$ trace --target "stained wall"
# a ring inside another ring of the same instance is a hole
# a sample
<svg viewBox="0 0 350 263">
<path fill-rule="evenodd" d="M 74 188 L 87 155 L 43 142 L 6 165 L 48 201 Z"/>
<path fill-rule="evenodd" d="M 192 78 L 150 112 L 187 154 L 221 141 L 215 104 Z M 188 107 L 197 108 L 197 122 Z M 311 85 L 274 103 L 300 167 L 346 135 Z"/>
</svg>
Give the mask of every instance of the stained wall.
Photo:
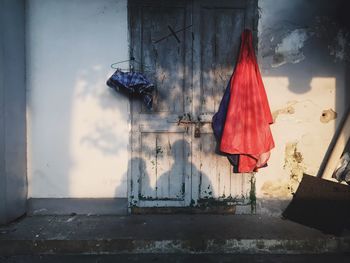
<svg viewBox="0 0 350 263">
<path fill-rule="evenodd" d="M 258 47 L 259 64 L 268 96 L 275 123 L 271 126 L 276 145 L 267 168 L 262 169 L 257 175 L 256 192 L 260 200 L 270 201 L 276 204 L 276 200 L 289 200 L 297 188 L 303 173 L 316 175 L 333 136 L 338 127 L 345 110 L 349 105 L 349 84 L 347 75 L 349 56 L 349 33 L 346 15 L 342 12 L 346 7 L 346 1 L 287 1 L 259 0 Z M 264 210 L 264 204 L 260 207 Z"/>
<path fill-rule="evenodd" d="M 26 23 L 27 79 L 28 167 L 29 197 L 126 197 L 127 187 L 128 146 L 130 122 L 129 99 L 113 92 L 106 87 L 105 82 L 112 72 L 109 64 L 128 58 L 127 0 L 75 0 L 69 1 L 31 0 L 26 2 Z M 276 145 L 267 168 L 261 169 L 256 176 L 256 193 L 260 212 L 278 213 L 295 191 L 303 173 L 316 174 L 331 140 L 349 103 L 348 81 L 349 37 L 345 11 L 347 1 L 259 0 L 258 37 L 258 54 L 259 64 L 275 121 L 271 127 Z"/>
</svg>

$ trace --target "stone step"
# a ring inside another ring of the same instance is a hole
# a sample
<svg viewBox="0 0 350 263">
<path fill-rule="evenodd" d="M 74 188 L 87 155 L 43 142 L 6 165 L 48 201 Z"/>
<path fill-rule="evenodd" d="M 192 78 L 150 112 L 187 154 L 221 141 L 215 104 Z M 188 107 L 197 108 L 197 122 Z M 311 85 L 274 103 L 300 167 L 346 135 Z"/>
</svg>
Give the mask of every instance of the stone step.
<svg viewBox="0 0 350 263">
<path fill-rule="evenodd" d="M 153 253 L 176 253 L 197 254 L 206 253 L 223 254 L 227 253 L 244 254 L 299 254 L 344 253 L 350 252 L 350 235 L 347 231 L 340 236 L 328 235 L 314 229 L 303 226 L 293 222 L 275 217 L 263 217 L 256 215 L 164 215 L 96 216 L 83 215 L 49 216 L 29 216 L 5 226 L 0 226 L 0 255 L 53 254 L 105 254 L 128 253 L 134 254 Z"/>
</svg>

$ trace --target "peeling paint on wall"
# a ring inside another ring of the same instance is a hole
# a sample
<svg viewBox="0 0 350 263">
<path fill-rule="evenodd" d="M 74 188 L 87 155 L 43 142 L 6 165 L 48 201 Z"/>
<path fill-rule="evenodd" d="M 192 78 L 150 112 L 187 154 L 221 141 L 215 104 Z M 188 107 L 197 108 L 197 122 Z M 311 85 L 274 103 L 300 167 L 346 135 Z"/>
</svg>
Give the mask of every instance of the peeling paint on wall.
<svg viewBox="0 0 350 263">
<path fill-rule="evenodd" d="M 330 55 L 334 57 L 334 62 L 343 61 L 350 61 L 350 33 L 348 29 L 343 27 L 337 22 L 326 16 L 318 16 L 320 17 L 315 17 L 314 21 L 309 30 L 313 34 L 314 34 L 316 38 L 321 39 L 327 43 Z"/>
<path fill-rule="evenodd" d="M 316 16 L 310 20 L 309 23 L 303 25 L 299 25 L 288 20 L 284 20 L 282 24 L 274 24 L 260 29 L 261 35 L 259 35 L 259 50 L 263 58 L 270 57 L 269 63 L 269 67 L 276 68 L 286 64 L 295 64 L 304 61 L 306 57 L 304 50 L 306 42 L 312 40 L 316 40 L 320 43 L 325 44 L 328 48 L 330 56 L 334 57 L 334 62 L 345 61 L 350 61 L 350 34 L 349 29 L 339 24 L 335 17 L 327 16 Z"/>
<path fill-rule="evenodd" d="M 334 56 L 336 62 L 337 61 L 341 61 L 349 59 L 349 44 L 350 36 L 349 32 L 345 32 L 344 30 L 339 30 L 336 36 L 333 40 L 329 46 L 330 54 L 330 55 Z"/>
<path fill-rule="evenodd" d="M 280 43 L 278 43 L 275 49 L 275 53 L 273 59 L 272 67 L 278 67 L 287 63 L 294 63 L 292 64 L 298 63 L 305 59 L 305 57 L 302 51 L 305 42 L 308 38 L 308 34 L 306 29 L 295 29 L 289 33 L 282 39 Z"/>
<path fill-rule="evenodd" d="M 293 194 L 295 192 L 300 182 L 304 172 L 306 169 L 306 167 L 303 161 L 303 157 L 301 152 L 299 152 L 297 148 L 298 142 L 291 142 L 286 144 L 285 151 L 285 156 L 284 169 L 288 171 L 290 176 L 290 190 Z"/>
<path fill-rule="evenodd" d="M 263 192 L 264 197 L 271 198 L 277 198 L 286 197 L 290 197 L 291 195 L 290 185 L 289 182 L 279 179 L 280 180 L 273 181 L 269 180 L 264 182 L 261 188 L 262 194 Z"/>
<path fill-rule="evenodd" d="M 271 212 L 273 201 L 282 205 L 282 200 L 288 200 L 296 190 L 304 173 L 316 175 L 319 169 L 330 142 L 338 126 L 348 104 L 349 65 L 344 63 L 350 61 L 350 47 L 350 27 L 345 10 L 342 18 L 339 14 L 340 1 L 330 2 L 326 0 L 318 1 L 316 6 L 309 1 L 299 0 L 292 1 L 286 0 L 258 0 L 260 14 L 258 26 L 258 59 L 270 105 L 275 123 L 271 127 L 276 145 L 272 152 L 268 167 L 260 170 L 256 177 L 256 191 L 258 212 L 261 207 Z"/>
<path fill-rule="evenodd" d="M 290 101 L 292 102 L 288 102 L 287 106 L 283 108 L 276 110 L 272 112 L 272 113 L 273 120 L 274 124 L 277 118 L 280 114 L 294 114 L 295 112 L 295 108 L 293 106 L 298 102 L 296 101 Z"/>
</svg>

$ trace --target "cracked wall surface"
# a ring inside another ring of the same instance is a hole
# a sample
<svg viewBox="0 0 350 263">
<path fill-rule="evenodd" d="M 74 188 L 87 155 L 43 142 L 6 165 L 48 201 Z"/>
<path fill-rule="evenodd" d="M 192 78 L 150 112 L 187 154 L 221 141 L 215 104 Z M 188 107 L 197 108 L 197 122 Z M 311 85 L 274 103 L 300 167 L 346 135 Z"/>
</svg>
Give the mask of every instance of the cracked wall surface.
<svg viewBox="0 0 350 263">
<path fill-rule="evenodd" d="M 346 108 L 349 104 L 349 93 L 346 88 L 349 83 L 348 79 L 349 27 L 345 13 L 341 11 L 347 6 L 346 1 L 317 1 L 259 0 L 258 50 L 258 59 L 275 124 L 271 126 L 276 145 L 272 152 L 268 167 L 260 170 L 256 177 L 257 197 L 267 206 L 266 200 L 289 200 L 297 188 L 303 173 L 315 175 L 319 168 L 334 133 L 337 128 Z"/>
<path fill-rule="evenodd" d="M 28 76 L 27 80 L 28 92 L 29 149 L 32 154 L 29 159 L 29 176 L 30 182 L 29 197 L 126 197 L 127 183 L 129 120 L 129 101 L 122 96 L 109 94 L 104 82 L 112 72 L 109 67 L 111 63 L 128 57 L 127 22 L 127 0 L 88 1 L 87 5 L 79 5 L 79 1 L 37 1 L 27 1 L 27 29 Z M 331 139 L 349 103 L 349 59 L 349 29 L 346 0 L 309 0 L 259 0 L 258 47 L 259 65 L 275 122 L 271 127 L 276 144 L 267 167 L 260 170 L 256 177 L 254 196 L 261 200 L 281 200 L 290 199 L 303 173 L 316 174 Z M 71 123 L 62 130 L 54 127 L 62 123 Z M 111 31 L 117 32 L 108 37 L 108 41 L 100 41 Z M 64 77 L 52 82 L 57 76 L 57 72 Z M 72 25 L 83 30 L 71 31 Z M 74 185 L 69 194 L 67 185 Z M 67 178 L 68 173 L 73 173 L 72 179 Z M 62 136 L 68 142 L 62 145 Z M 87 69 L 88 63 L 96 66 Z M 75 104 L 73 114 L 69 109 Z M 57 32 L 63 33 L 57 39 Z M 115 184 L 121 186 L 114 189 Z M 73 86 L 76 91 L 72 93 Z"/>
</svg>

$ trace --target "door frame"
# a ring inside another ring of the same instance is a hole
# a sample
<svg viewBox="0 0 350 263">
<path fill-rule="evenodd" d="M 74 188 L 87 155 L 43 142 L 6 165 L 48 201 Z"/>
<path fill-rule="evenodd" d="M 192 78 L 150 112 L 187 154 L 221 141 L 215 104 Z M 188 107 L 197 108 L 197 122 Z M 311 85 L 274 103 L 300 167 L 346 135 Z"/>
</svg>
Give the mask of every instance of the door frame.
<svg viewBox="0 0 350 263">
<path fill-rule="evenodd" d="M 166 6 L 170 3 L 173 5 L 186 3 L 186 4 L 190 3 L 191 7 L 190 11 L 191 21 L 197 14 L 195 12 L 198 5 L 205 5 L 209 3 L 213 6 L 212 1 L 208 0 L 183 0 L 179 1 L 163 0 L 128 0 L 127 10 L 128 8 L 128 26 L 129 48 L 129 53 L 132 57 L 134 52 L 133 47 L 134 47 L 133 42 L 134 40 L 132 36 L 133 25 L 132 18 L 132 11 L 131 9 L 132 5 L 139 4 L 146 5 L 150 4 L 154 5 L 155 1 L 160 6 Z M 244 7 L 246 10 L 246 14 L 244 23 L 245 27 L 251 29 L 253 33 L 253 45 L 257 52 L 257 43 L 258 7 L 258 0 L 219 0 L 221 5 L 222 3 L 231 5 L 236 5 L 241 8 L 244 1 Z M 128 209 L 129 214 L 132 210 L 131 209 L 134 205 L 134 201 L 131 197 L 133 192 L 135 193 L 135 187 L 133 184 L 132 166 L 131 161 L 133 157 L 132 147 L 134 138 L 135 136 L 132 129 L 133 111 L 136 105 L 133 101 L 130 100 L 129 112 L 130 116 L 129 120 L 130 122 L 129 134 L 128 157 L 129 161 L 127 175 L 127 187 Z M 193 82 L 197 81 L 196 78 L 199 73 L 198 73 L 194 67 L 193 58 L 193 53 L 191 62 L 192 68 L 191 78 L 189 87 L 193 97 L 194 98 Z M 193 205 L 193 195 L 197 194 L 192 192 L 194 188 L 192 185 L 190 190 L 191 194 L 190 199 L 187 205 Z M 190 148 L 191 164 L 196 154 L 192 151 L 193 147 L 191 142 Z M 191 106 L 191 114 L 193 115 L 197 103 L 194 101 Z M 191 140 L 193 140 L 193 127 L 189 127 Z M 191 41 L 192 47 L 196 45 L 195 41 Z M 190 182 L 192 183 L 192 174 L 191 176 Z"/>
</svg>

